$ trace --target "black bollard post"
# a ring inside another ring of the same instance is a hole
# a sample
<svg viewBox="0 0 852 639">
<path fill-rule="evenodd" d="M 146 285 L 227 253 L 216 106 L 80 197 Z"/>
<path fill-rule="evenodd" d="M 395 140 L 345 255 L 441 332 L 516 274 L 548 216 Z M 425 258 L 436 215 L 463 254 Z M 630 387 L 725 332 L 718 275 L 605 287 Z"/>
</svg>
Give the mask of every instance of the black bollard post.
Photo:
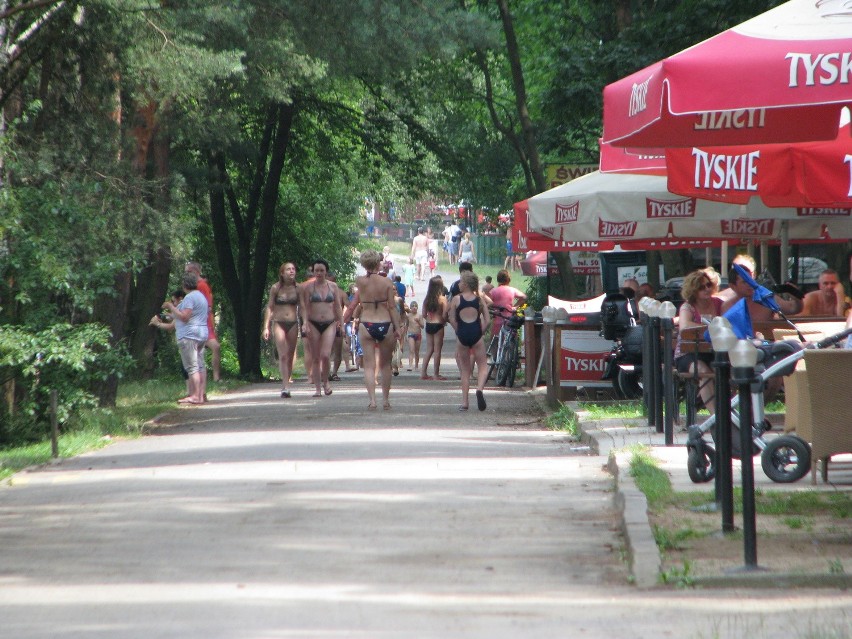
<svg viewBox="0 0 852 639">
<path fill-rule="evenodd" d="M 714 355 L 715 383 L 716 447 L 716 473 L 715 477 L 716 501 L 722 514 L 722 532 L 734 532 L 733 476 L 731 447 L 731 404 L 730 365 L 727 351 L 716 350 Z"/>
<path fill-rule="evenodd" d="M 751 386 L 754 381 L 757 350 L 749 340 L 740 340 L 729 356 L 733 365 L 733 378 L 738 387 L 740 401 L 739 406 L 740 426 L 742 506 L 744 551 L 744 570 L 748 571 L 758 569 L 757 558 L 756 518 L 754 486 L 754 475 L 752 451 L 752 440 L 753 422 Z"/>
<path fill-rule="evenodd" d="M 661 320 L 657 315 L 652 318 L 653 335 L 652 333 L 653 369 L 653 375 L 654 379 L 652 385 L 653 391 L 652 404 L 651 409 L 655 412 L 655 417 L 654 421 L 657 433 L 662 433 L 664 429 L 663 416 L 662 372 L 661 341 Z"/>
<path fill-rule="evenodd" d="M 663 335 L 663 356 L 662 373 L 665 414 L 664 422 L 665 446 L 674 446 L 673 422 L 676 409 L 674 378 L 672 371 L 673 365 L 673 347 L 672 343 L 674 323 L 672 318 L 664 315 L 660 318 Z"/>
<path fill-rule="evenodd" d="M 652 374 L 653 370 L 651 353 L 652 349 L 652 331 L 653 325 L 651 317 L 647 314 L 642 315 L 643 331 L 642 375 L 643 383 L 643 407 L 646 412 L 647 425 L 651 427 L 655 426 L 656 412 L 650 409 L 652 405 Z"/>
</svg>

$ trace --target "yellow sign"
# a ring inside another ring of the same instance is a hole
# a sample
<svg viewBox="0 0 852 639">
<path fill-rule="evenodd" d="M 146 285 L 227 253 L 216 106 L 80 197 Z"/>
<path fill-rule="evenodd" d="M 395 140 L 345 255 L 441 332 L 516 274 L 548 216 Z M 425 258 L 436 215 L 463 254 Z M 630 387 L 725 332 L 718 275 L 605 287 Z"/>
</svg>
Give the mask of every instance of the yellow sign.
<svg viewBox="0 0 852 639">
<path fill-rule="evenodd" d="M 547 188 L 553 188 L 586 174 L 590 173 L 598 169 L 598 165 L 592 164 L 575 165 L 569 164 L 549 164 L 545 166 L 545 173 L 547 184 Z"/>
</svg>

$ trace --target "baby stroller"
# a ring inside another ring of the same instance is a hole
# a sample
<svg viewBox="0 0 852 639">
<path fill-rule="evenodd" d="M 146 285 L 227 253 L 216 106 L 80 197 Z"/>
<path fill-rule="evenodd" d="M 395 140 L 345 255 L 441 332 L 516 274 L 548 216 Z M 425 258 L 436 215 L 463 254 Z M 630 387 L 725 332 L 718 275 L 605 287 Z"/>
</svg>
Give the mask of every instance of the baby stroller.
<svg viewBox="0 0 852 639">
<path fill-rule="evenodd" d="M 807 442 L 795 435 L 785 435 L 767 439 L 762 436 L 770 428 L 765 418 L 763 393 L 767 380 L 779 376 L 789 375 L 795 369 L 796 363 L 804 357 L 805 350 L 833 347 L 852 333 L 852 329 L 846 329 L 819 342 L 806 345 L 790 341 L 775 342 L 758 347 L 759 357 L 756 379 L 751 388 L 753 412 L 752 427 L 752 456 L 760 454 L 762 469 L 771 480 L 780 483 L 792 483 L 804 477 L 811 469 L 811 451 Z M 689 426 L 687 441 L 689 478 L 696 483 L 711 481 L 716 475 L 716 455 L 714 447 L 703 438 L 709 431 L 715 440 L 715 414 L 702 423 Z M 738 410 L 739 396 L 731 400 L 732 454 L 733 459 L 742 459 L 744 452 L 740 450 L 739 415 Z M 755 301 L 765 302 L 773 294 L 752 280 L 746 274 L 744 278 L 756 288 Z M 786 319 L 775 304 L 774 310 Z M 757 299 L 758 294 L 763 296 L 762 300 Z"/>
</svg>

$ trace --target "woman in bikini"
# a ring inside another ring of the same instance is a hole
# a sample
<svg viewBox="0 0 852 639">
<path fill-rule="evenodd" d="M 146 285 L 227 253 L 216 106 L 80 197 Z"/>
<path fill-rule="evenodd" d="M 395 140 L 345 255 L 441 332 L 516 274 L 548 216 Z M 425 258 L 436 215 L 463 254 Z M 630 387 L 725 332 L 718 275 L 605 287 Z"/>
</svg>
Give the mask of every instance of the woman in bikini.
<svg viewBox="0 0 852 639">
<path fill-rule="evenodd" d="M 460 367 L 462 402 L 458 410 L 467 411 L 469 406 L 469 389 L 472 370 L 471 359 L 475 361 L 478 371 L 476 396 L 478 409 L 483 412 L 487 407 L 483 392 L 487 380 L 488 370 L 486 363 L 486 349 L 482 338 L 489 323 L 488 305 L 485 298 L 481 297 L 478 290 L 478 277 L 471 271 L 465 271 L 461 273 L 459 285 L 460 294 L 453 297 L 450 303 L 448 318 L 456 333 L 457 339 L 456 359 Z"/>
<path fill-rule="evenodd" d="M 342 324 L 342 316 L 337 285 L 327 279 L 328 264 L 325 260 L 319 259 L 313 263 L 313 282 L 302 285 L 302 328 L 304 337 L 309 340 L 314 358 L 312 373 L 316 391 L 314 397 L 333 394 L 328 380 L 330 365 L 330 357 L 336 334 Z"/>
<path fill-rule="evenodd" d="M 389 397 L 392 377 L 391 370 L 391 358 L 400 333 L 400 320 L 396 311 L 396 286 L 386 277 L 378 274 L 383 258 L 381 254 L 374 250 L 366 250 L 361 255 L 360 261 L 367 275 L 356 277 L 357 290 L 344 316 L 344 320 L 354 315 L 354 325 L 357 329 L 363 353 L 363 365 L 365 384 L 369 399 L 368 410 L 376 410 L 376 370 L 378 353 L 378 365 L 381 372 L 381 382 L 383 398 L 383 408 L 388 411 L 391 407 Z"/>
<path fill-rule="evenodd" d="M 445 380 L 446 378 L 440 375 L 441 352 L 444 340 L 445 314 L 447 302 L 444 292 L 445 290 L 442 278 L 438 275 L 430 279 L 422 310 L 422 316 L 425 322 L 426 342 L 426 347 L 421 374 L 421 379 L 428 380 L 433 379 L 428 373 L 429 360 L 434 356 L 434 379 Z"/>
<path fill-rule="evenodd" d="M 281 398 L 291 398 L 289 387 L 295 357 L 298 334 L 299 307 L 301 292 L 295 278 L 297 270 L 294 264 L 288 262 L 281 265 L 278 272 L 279 280 L 270 288 L 268 304 L 265 310 L 263 340 L 269 340 L 271 326 L 278 355 L 278 362 L 282 383 Z"/>
</svg>

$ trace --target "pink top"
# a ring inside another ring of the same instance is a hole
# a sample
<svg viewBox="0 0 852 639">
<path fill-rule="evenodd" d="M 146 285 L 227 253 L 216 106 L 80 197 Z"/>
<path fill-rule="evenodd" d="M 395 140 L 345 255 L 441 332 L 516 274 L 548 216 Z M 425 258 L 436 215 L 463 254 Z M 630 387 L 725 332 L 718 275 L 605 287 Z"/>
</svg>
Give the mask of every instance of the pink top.
<svg viewBox="0 0 852 639">
<path fill-rule="evenodd" d="M 516 288 L 506 285 L 499 285 L 486 294 L 491 298 L 494 306 L 501 306 L 507 308 L 513 308 L 515 297 L 522 297 L 525 295 Z M 494 315 L 493 332 L 495 334 L 502 328 L 503 318 Z"/>
</svg>

